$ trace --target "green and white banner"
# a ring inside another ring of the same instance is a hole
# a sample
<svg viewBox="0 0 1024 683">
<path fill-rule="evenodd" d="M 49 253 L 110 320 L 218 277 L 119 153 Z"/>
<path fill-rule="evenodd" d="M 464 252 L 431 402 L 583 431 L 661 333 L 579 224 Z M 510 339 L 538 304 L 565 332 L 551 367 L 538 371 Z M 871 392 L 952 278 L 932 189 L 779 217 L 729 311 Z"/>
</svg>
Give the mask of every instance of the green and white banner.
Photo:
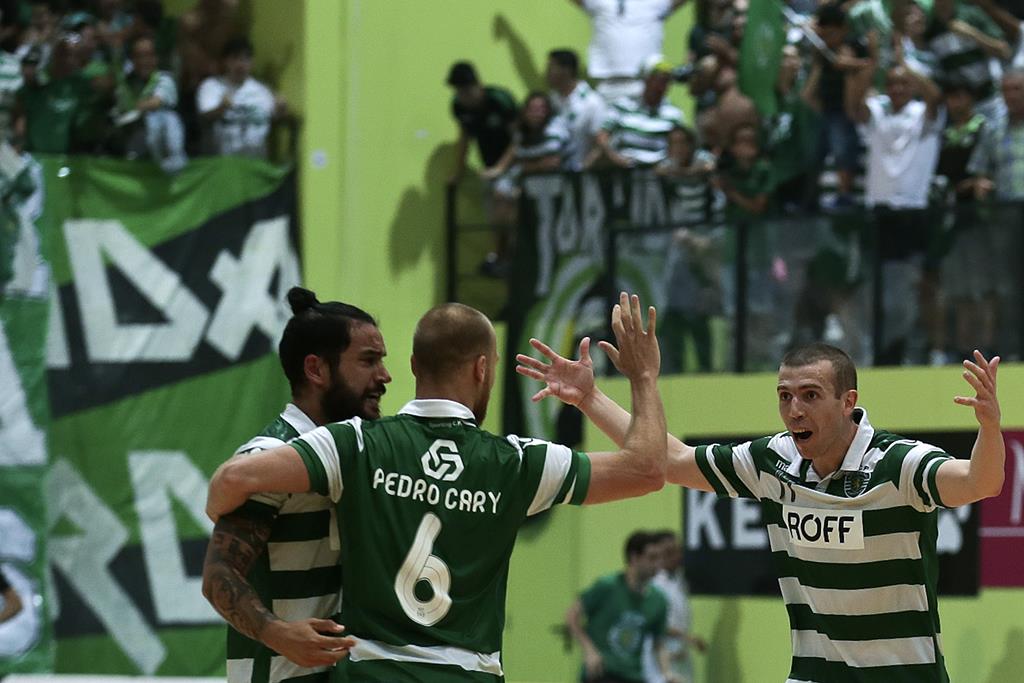
<svg viewBox="0 0 1024 683">
<path fill-rule="evenodd" d="M 575 357 L 577 341 L 588 335 L 595 341 L 593 357 L 598 374 L 603 371 L 604 354 L 596 350 L 596 340 L 607 337 L 612 303 L 621 289 L 639 294 L 644 303 L 661 307 L 666 293 L 673 238 L 668 230 L 644 230 L 677 223 L 684 207 L 671 185 L 645 169 L 626 173 L 542 175 L 525 178 L 520 209 L 520 228 L 512 272 L 507 318 L 509 324 L 506 357 L 514 358 L 516 353 L 533 353 L 528 340 L 535 336 L 565 355 Z M 576 429 L 562 418 L 562 406 L 553 400 L 534 403 L 530 400 L 537 383 L 517 375 L 511 362 L 505 382 L 504 431 L 573 443 Z"/>
<path fill-rule="evenodd" d="M 42 201 L 41 168 L 28 157 L 16 158 L 7 147 L 0 154 L 0 222 L 0 404 L 0 572 L 22 602 L 22 610 L 0 625 L 0 678 L 6 673 L 45 670 L 53 666 L 52 632 L 45 613 L 46 566 L 46 514 L 44 485 L 48 456 L 47 438 L 48 414 L 45 357 L 45 345 L 50 289 L 49 270 L 43 257 L 44 249 L 36 224 Z"/>
<path fill-rule="evenodd" d="M 50 411 L 49 470 L 45 493 L 46 516 L 29 519 L 29 527 L 49 545 L 48 610 L 55 638 L 55 667 L 58 672 L 121 674 L 207 675 L 223 671 L 223 623 L 201 596 L 201 566 L 211 525 L 204 514 L 207 480 L 215 467 L 280 411 L 288 391 L 276 357 L 276 344 L 289 314 L 284 293 L 299 281 L 294 174 L 258 161 L 226 158 L 198 160 L 171 178 L 152 166 L 106 159 L 53 159 L 41 161 L 45 199 L 37 226 L 50 241 L 49 258 L 54 284 L 45 347 L 37 334 L 32 349 L 46 351 Z"/>
</svg>

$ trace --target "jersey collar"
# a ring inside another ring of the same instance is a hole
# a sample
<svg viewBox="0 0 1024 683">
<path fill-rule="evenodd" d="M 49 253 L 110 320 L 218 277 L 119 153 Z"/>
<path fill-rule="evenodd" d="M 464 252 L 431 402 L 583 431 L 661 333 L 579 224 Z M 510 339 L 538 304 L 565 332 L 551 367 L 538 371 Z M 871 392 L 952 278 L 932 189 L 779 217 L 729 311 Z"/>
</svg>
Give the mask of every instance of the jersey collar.
<svg viewBox="0 0 1024 683">
<path fill-rule="evenodd" d="M 469 408 L 458 402 L 445 399 L 416 399 L 409 402 L 400 410 L 398 414 L 408 414 L 416 417 L 431 418 L 455 418 L 475 422 L 475 416 Z"/>
<path fill-rule="evenodd" d="M 294 404 L 289 402 L 282 413 L 280 417 L 297 431 L 300 435 L 316 429 L 317 425 L 300 409 Z"/>
<path fill-rule="evenodd" d="M 832 478 L 839 472 L 856 472 L 860 471 L 865 455 L 869 448 L 874 435 L 874 430 L 869 421 L 866 410 L 860 406 L 853 409 L 852 419 L 859 425 L 854 438 L 847 451 L 842 463 L 837 471 L 824 479 Z M 814 483 L 823 481 L 810 465 L 810 461 L 799 460 L 794 462 L 790 469 L 794 469 L 794 465 L 801 475 L 806 481 Z M 807 465 L 806 469 L 800 469 L 800 465 Z"/>
</svg>

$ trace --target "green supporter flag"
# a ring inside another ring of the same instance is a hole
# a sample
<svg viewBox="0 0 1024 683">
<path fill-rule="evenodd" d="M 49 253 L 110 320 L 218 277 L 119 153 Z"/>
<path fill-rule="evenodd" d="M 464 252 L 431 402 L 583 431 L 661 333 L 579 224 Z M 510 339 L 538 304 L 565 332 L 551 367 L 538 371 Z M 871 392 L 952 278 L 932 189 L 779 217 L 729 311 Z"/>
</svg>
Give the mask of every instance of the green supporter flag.
<svg viewBox="0 0 1024 683">
<path fill-rule="evenodd" d="M 0 149 L 0 339 L 0 459 L 0 573 L 17 594 L 23 607 L 20 612 L 0 625 L 0 678 L 7 674 L 50 670 L 54 664 L 53 639 L 46 608 L 46 515 L 44 483 L 48 459 L 47 428 L 49 417 L 45 371 L 45 345 L 49 303 L 49 277 L 35 220 L 38 201 L 42 195 L 38 165 L 28 155 L 18 157 L 7 147 Z"/>
<path fill-rule="evenodd" d="M 751 98 L 762 116 L 769 116 L 775 113 L 776 109 L 775 85 L 785 42 L 786 29 L 780 0 L 760 0 L 750 4 L 746 28 L 740 51 L 739 76 L 739 85 L 742 92 Z"/>
<path fill-rule="evenodd" d="M 41 160 L 46 193 L 39 224 L 52 243 L 49 253 L 54 283 L 47 356 L 50 410 L 50 469 L 45 496 L 49 514 L 33 523 L 40 538 L 47 536 L 52 579 L 55 667 L 58 673 L 200 676 L 224 674 L 225 625 L 201 594 L 202 561 L 212 525 L 204 514 L 208 479 L 215 467 L 278 415 L 289 395 L 275 352 L 289 313 L 284 294 L 299 281 L 294 172 L 256 160 L 232 158 L 199 159 L 171 178 L 152 165 L 111 159 L 54 157 Z"/>
</svg>

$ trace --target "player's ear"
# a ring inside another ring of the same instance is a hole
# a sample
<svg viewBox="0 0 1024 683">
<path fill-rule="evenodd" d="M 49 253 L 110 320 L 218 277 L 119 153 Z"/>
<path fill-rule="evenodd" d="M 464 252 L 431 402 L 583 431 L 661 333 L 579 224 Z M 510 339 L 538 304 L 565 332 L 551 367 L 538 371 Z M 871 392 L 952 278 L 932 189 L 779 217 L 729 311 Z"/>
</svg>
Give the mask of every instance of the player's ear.
<svg viewBox="0 0 1024 683">
<path fill-rule="evenodd" d="M 474 362 L 474 378 L 479 383 L 484 383 L 488 376 L 488 368 L 489 362 L 486 354 L 482 354 L 477 356 Z"/>
<path fill-rule="evenodd" d="M 843 406 L 844 414 L 851 415 L 857 404 L 858 394 L 857 389 L 849 389 L 843 396 Z"/>
<path fill-rule="evenodd" d="M 317 388 L 324 388 L 329 384 L 330 378 L 330 374 L 326 360 L 315 354 L 307 354 L 303 361 L 304 376 L 309 384 Z"/>
</svg>

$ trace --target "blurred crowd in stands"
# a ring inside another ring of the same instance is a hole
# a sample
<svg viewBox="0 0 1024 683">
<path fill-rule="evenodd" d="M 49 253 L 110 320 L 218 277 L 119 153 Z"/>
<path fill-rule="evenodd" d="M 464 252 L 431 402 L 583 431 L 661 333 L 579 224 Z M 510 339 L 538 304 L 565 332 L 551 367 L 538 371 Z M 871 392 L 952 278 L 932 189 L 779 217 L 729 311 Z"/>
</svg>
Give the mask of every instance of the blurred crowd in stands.
<svg viewBox="0 0 1024 683">
<path fill-rule="evenodd" d="M 492 219 L 502 236 L 481 270 L 497 277 L 507 272 L 507 228 L 515 224 L 515 204 L 522 174 L 612 168 L 646 169 L 677 185 L 676 244 L 688 251 L 685 279 L 714 280 L 702 255 L 712 249 L 729 252 L 706 226 L 790 216 L 858 214 L 878 229 L 877 253 L 887 277 L 884 305 L 888 331 L 884 348 L 875 350 L 876 363 L 905 363 L 909 326 L 920 325 L 928 339 L 924 353 L 938 365 L 978 345 L 990 351 L 999 345 L 997 323 L 1010 291 L 1019 238 L 1004 225 L 1021 226 L 1020 212 L 999 214 L 999 207 L 1024 198 L 1024 22 L 992 0 L 694 0 L 696 15 L 685 55 L 663 56 L 664 21 L 686 0 L 572 0 L 591 18 L 593 35 L 584 60 L 573 47 L 551 50 L 546 67 L 547 91 L 531 92 L 521 105 L 502 87 L 485 84 L 468 61 L 452 65 L 447 82 L 454 90 L 452 112 L 461 130 L 452 182 L 463 176 L 470 144 L 476 141 L 492 205 Z M 815 305 L 823 309 L 810 335 L 821 338 L 841 305 L 818 290 Z M 671 87 L 686 87 L 697 106 L 692 121 L 665 98 Z M 939 273 L 951 268 L 958 274 L 941 289 Z M 764 268 L 767 279 L 786 266 L 775 261 Z M 695 338 L 709 334 L 705 326 L 692 331 Z M 702 317 L 723 305 L 711 302 Z M 952 308 L 954 323 L 943 315 Z"/>
<path fill-rule="evenodd" d="M 266 85 L 252 76 L 253 49 L 246 37 L 238 0 L 196 0 L 194 7 L 178 17 L 169 16 L 160 0 L 0 0 L 0 133 L 18 150 L 31 153 L 108 155 L 131 159 L 150 159 L 172 174 L 183 167 L 191 155 L 239 155 L 266 158 L 272 123 L 288 116 L 287 104 Z"/>
</svg>

